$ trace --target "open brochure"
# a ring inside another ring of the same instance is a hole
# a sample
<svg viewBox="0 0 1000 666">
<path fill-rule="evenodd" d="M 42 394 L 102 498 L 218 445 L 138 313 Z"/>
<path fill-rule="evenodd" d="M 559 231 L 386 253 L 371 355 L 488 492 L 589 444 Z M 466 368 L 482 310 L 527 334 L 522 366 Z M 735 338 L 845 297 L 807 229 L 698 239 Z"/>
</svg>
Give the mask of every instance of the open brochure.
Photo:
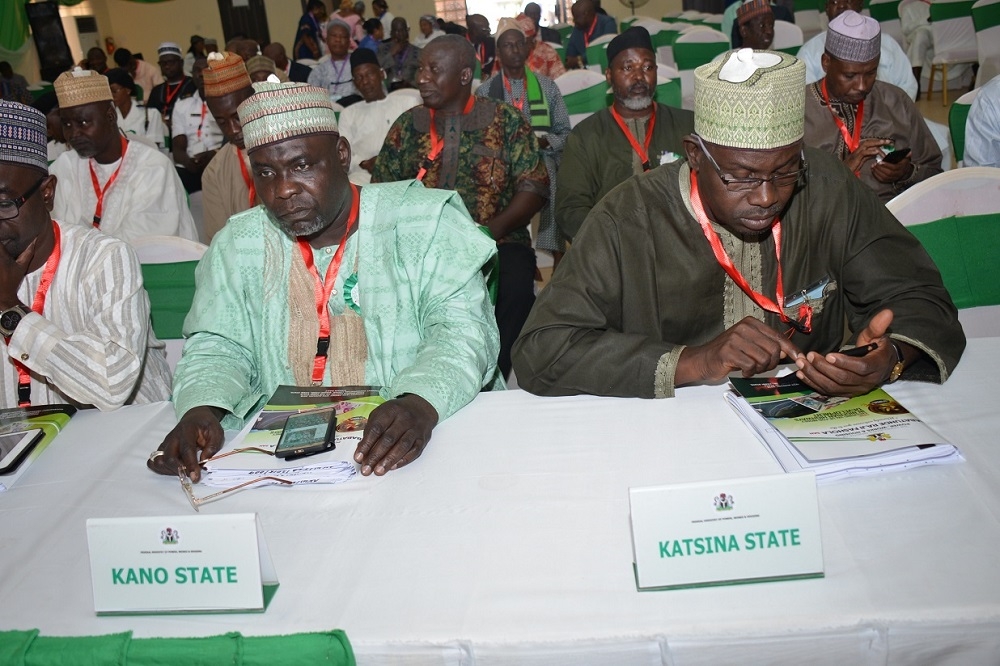
<svg viewBox="0 0 1000 666">
<path fill-rule="evenodd" d="M 823 396 L 793 375 L 782 377 L 744 378 L 730 377 L 732 391 L 726 394 L 726 400 L 787 472 L 802 470 L 812 470 L 820 481 L 908 468 L 913 466 L 963 460 L 958 450 L 916 417 L 881 388 L 853 398 Z"/>
<path fill-rule="evenodd" d="M 232 441 L 227 443 L 205 466 L 202 482 L 210 486 L 230 487 L 238 483 L 263 476 L 277 477 L 293 484 L 339 483 L 356 476 L 357 467 L 353 460 L 354 453 L 363 436 L 370 413 L 384 401 L 377 386 L 324 387 L 315 386 L 301 387 L 283 385 L 278 387 L 265 406 Z M 288 461 L 273 456 L 289 415 L 332 412 L 336 415 L 335 446 L 334 450 Z"/>
<path fill-rule="evenodd" d="M 30 465 L 55 438 L 67 424 L 78 409 L 70 405 L 40 405 L 21 408 L 0 409 L 0 461 L 9 460 L 12 468 L 8 473 L 0 474 L 0 493 L 10 489 Z"/>
</svg>

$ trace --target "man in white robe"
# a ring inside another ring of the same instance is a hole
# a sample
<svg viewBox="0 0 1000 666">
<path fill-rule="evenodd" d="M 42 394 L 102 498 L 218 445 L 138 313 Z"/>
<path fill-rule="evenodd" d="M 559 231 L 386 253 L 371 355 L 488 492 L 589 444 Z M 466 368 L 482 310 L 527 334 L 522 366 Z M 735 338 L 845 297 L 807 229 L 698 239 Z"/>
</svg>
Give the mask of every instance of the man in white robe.
<svg viewBox="0 0 1000 666">
<path fill-rule="evenodd" d="M 90 228 L 52 221 L 48 212 L 57 188 L 57 179 L 47 173 L 45 117 L 37 110 L 16 103 L 0 102 L 0 190 L 9 194 L 0 201 L 0 217 L 6 230 L 0 239 L 0 408 L 59 403 L 113 409 L 125 404 L 166 400 L 170 393 L 170 376 L 161 342 L 156 339 L 150 323 L 149 304 L 137 258 L 129 245 Z"/>
<path fill-rule="evenodd" d="M 62 222 L 95 227 L 128 243 L 145 236 L 164 235 L 197 240 L 198 236 L 186 199 L 184 189 L 169 158 L 143 143 L 126 139 L 120 132 L 107 78 L 94 72 L 78 69 L 58 76 L 55 85 L 65 138 L 74 149 L 60 156 L 52 165 L 50 171 L 58 177 L 60 185 L 54 199 L 53 215 Z"/>
<path fill-rule="evenodd" d="M 352 183 L 363 185 L 371 183 L 371 171 L 390 127 L 402 113 L 423 103 L 419 93 L 412 89 L 402 89 L 387 94 L 384 87 L 385 73 L 380 67 L 376 54 L 368 49 L 357 49 L 350 58 L 354 83 L 364 101 L 347 107 L 341 113 L 339 120 L 341 135 L 349 141 L 351 148 L 351 161 L 348 176 Z"/>
</svg>

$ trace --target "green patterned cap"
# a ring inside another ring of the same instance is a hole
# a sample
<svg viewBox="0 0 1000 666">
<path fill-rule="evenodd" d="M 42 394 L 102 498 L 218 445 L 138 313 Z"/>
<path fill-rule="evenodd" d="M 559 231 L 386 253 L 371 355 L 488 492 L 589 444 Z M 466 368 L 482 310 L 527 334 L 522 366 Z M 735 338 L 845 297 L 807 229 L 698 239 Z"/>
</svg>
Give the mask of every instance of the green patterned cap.
<svg viewBox="0 0 1000 666">
<path fill-rule="evenodd" d="M 248 152 L 265 145 L 282 141 L 298 136 L 322 133 L 339 133 L 337 119 L 327 91 L 321 88 L 298 83 L 282 83 L 273 75 L 265 82 L 252 84 L 255 92 L 237 108 L 243 132 L 245 145 Z"/>
<path fill-rule="evenodd" d="M 793 56 L 775 51 L 756 51 L 746 48 L 729 52 L 695 70 L 695 131 L 705 140 L 721 146 L 761 150 L 788 146 L 804 136 L 805 64 Z"/>
</svg>

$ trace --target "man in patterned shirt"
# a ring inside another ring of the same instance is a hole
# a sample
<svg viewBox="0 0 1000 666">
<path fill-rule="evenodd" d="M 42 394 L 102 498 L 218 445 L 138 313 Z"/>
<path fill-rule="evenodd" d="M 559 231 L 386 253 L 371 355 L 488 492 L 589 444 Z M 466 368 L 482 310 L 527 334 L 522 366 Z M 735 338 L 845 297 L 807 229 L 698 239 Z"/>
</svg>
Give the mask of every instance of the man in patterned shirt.
<svg viewBox="0 0 1000 666">
<path fill-rule="evenodd" d="M 549 180 L 539 146 L 531 127 L 515 107 L 495 100 L 473 97 L 471 89 L 476 60 L 471 44 L 457 35 L 443 35 L 423 49 L 417 83 L 424 104 L 401 115 L 390 129 L 373 171 L 372 182 L 385 182 L 416 178 L 429 187 L 458 191 L 475 222 L 486 227 L 499 246 L 499 281 L 496 309 L 501 345 L 498 365 L 506 377 L 510 371 L 510 349 L 534 303 L 535 257 L 528 228 L 532 216 L 543 207 L 548 197 Z"/>
<path fill-rule="evenodd" d="M 363 474 L 383 474 L 418 458 L 436 425 L 473 399 L 484 387 L 503 384 L 494 380 L 499 341 L 481 269 L 495 257 L 496 247 L 475 228 L 458 196 L 407 182 L 357 188 L 346 179 L 351 147 L 340 134 L 327 90 L 309 86 L 268 82 L 254 84 L 255 93 L 237 109 L 261 205 L 233 216 L 215 238 L 198 266 L 196 294 L 184 327 L 186 342 L 175 378 L 173 398 L 179 423 L 149 459 L 150 470 L 173 475 L 182 465 L 195 482 L 200 478 L 199 462 L 215 454 L 223 444 L 223 428 L 240 428 L 281 384 L 378 385 L 387 401 L 373 411 L 354 457 Z"/>
</svg>

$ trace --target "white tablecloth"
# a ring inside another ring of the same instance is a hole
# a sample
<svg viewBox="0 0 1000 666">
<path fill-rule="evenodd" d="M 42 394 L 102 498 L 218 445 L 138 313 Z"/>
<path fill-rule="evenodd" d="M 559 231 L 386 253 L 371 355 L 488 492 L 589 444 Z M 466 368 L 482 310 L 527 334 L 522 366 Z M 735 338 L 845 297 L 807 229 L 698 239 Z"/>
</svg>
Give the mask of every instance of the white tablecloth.
<svg viewBox="0 0 1000 666">
<path fill-rule="evenodd" d="M 133 407 L 112 414 L 80 413 L 8 493 L 0 494 L 0 629 L 39 628 L 44 635 L 93 635 L 133 629 L 136 637 L 212 635 L 234 630 L 256 636 L 342 628 L 351 639 L 360 663 L 496 664 L 716 664 L 721 663 L 1000 664 L 1000 406 L 1000 338 L 973 340 L 954 376 L 945 386 L 899 382 L 889 392 L 961 449 L 967 462 L 839 482 L 819 488 L 826 575 L 820 579 L 658 592 L 637 592 L 632 570 L 628 512 L 628 487 L 775 473 L 781 469 L 723 402 L 723 386 L 685 389 L 673 400 L 651 401 L 596 398 L 538 398 L 521 391 L 483 395 L 435 430 L 432 442 L 417 463 L 381 478 L 361 478 L 336 487 L 257 488 L 203 507 L 205 513 L 258 512 L 282 586 L 264 614 L 191 616 L 95 617 L 84 528 L 86 518 L 188 514 L 191 510 L 176 479 L 148 473 L 144 460 L 174 423 L 170 404 Z"/>
</svg>

